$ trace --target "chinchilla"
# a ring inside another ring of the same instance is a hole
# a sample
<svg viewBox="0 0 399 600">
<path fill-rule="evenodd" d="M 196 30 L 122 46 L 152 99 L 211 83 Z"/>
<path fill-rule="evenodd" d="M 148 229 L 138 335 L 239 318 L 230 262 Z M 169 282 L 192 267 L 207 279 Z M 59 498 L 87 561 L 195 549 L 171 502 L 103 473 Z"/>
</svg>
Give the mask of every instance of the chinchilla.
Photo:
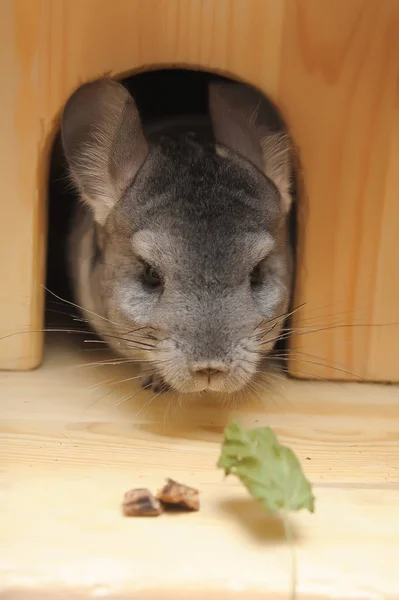
<svg viewBox="0 0 399 600">
<path fill-rule="evenodd" d="M 175 119 L 143 126 L 135 101 L 124 86 L 110 79 L 103 79 L 83 85 L 71 96 L 62 114 L 62 141 L 70 175 L 81 198 L 69 239 L 69 264 L 75 299 L 92 328 L 119 354 L 142 365 L 144 385 L 157 390 L 170 388 L 181 393 L 207 391 L 230 393 L 244 389 L 255 377 L 280 335 L 289 304 L 293 262 L 289 243 L 288 216 L 291 203 L 292 155 L 289 138 L 285 130 L 272 130 L 269 125 L 269 104 L 255 89 L 237 83 L 217 82 L 209 84 L 209 117 Z"/>
</svg>

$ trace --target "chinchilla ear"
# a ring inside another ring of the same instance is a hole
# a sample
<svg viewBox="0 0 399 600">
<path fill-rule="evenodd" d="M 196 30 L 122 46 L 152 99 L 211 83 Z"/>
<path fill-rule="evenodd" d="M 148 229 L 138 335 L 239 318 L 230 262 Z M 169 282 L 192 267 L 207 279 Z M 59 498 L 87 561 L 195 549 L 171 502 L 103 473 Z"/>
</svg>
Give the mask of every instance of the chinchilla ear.
<svg viewBox="0 0 399 600">
<path fill-rule="evenodd" d="M 147 156 L 148 148 L 141 126 L 139 114 L 133 98 L 122 85 L 110 79 L 101 79 L 84 85 L 75 91 L 67 103 L 63 112 L 61 130 L 63 146 L 73 180 L 80 192 L 83 200 L 92 207 L 95 219 L 100 225 L 104 224 L 109 212 L 119 199 L 134 177 Z"/>
<path fill-rule="evenodd" d="M 290 194 L 292 161 L 290 140 L 288 134 L 280 131 L 276 132 L 270 130 L 270 107 L 267 101 L 254 89 L 244 85 L 226 82 L 210 83 L 209 90 L 209 106 L 215 138 L 219 143 L 248 160 L 266 175 L 275 184 L 279 191 L 284 212 L 288 212 L 292 202 L 291 192 Z"/>
</svg>

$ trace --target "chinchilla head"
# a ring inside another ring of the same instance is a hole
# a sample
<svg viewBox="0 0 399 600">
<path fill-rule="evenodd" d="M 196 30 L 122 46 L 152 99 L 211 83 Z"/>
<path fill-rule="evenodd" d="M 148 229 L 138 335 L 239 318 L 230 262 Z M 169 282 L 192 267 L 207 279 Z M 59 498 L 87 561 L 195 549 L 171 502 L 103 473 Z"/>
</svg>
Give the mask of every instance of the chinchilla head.
<svg viewBox="0 0 399 600">
<path fill-rule="evenodd" d="M 125 356 L 149 361 L 154 369 L 170 387 L 181 392 L 195 392 L 207 389 L 219 392 L 235 392 L 250 382 L 281 331 L 282 317 L 287 310 L 291 284 L 291 259 L 287 234 L 287 216 L 290 205 L 290 147 L 286 132 L 270 132 L 268 128 L 268 105 L 254 90 L 238 84 L 214 83 L 209 88 L 209 109 L 215 141 L 201 142 L 192 135 L 164 135 L 154 139 L 144 134 L 135 102 L 124 87 L 109 79 L 83 85 L 67 103 L 63 116 L 62 131 L 63 143 L 71 174 L 83 200 L 92 210 L 96 246 L 91 257 L 90 293 L 99 300 L 101 318 L 92 321 L 98 332 Z"/>
</svg>

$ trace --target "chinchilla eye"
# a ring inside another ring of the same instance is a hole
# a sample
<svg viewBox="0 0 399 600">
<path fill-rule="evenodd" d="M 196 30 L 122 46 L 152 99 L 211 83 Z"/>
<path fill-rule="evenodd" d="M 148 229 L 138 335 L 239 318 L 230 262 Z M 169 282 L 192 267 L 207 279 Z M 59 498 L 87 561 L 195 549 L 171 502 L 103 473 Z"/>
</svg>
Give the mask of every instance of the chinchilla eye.
<svg viewBox="0 0 399 600">
<path fill-rule="evenodd" d="M 148 287 L 152 289 L 159 289 L 162 285 L 162 280 L 155 268 L 148 264 L 144 264 L 144 271 L 142 277 L 143 283 Z"/>
<path fill-rule="evenodd" d="M 251 286 L 255 287 L 260 284 L 262 283 L 263 279 L 262 264 L 263 261 L 259 263 L 252 269 L 250 276 L 250 280 Z"/>
</svg>

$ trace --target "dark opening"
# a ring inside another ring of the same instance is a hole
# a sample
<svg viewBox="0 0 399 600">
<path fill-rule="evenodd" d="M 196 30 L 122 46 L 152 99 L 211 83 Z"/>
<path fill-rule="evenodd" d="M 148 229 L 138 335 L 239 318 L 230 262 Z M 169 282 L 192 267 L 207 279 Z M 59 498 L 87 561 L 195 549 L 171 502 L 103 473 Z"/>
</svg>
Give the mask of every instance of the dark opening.
<svg viewBox="0 0 399 600">
<path fill-rule="evenodd" d="M 177 69 L 164 69 L 137 74 L 122 81 L 134 97 L 144 122 L 163 117 L 178 115 L 206 115 L 208 111 L 207 90 L 210 81 L 217 79 L 227 79 L 217 75 L 205 72 Z M 66 241 L 71 217 L 77 202 L 77 196 L 69 182 L 61 145 L 60 135 L 57 135 L 53 148 L 50 167 L 47 278 L 46 287 L 53 293 L 69 301 L 73 300 L 67 274 L 66 261 Z M 59 323 L 60 312 L 74 313 L 72 306 L 58 302 L 52 294 L 47 293 L 47 324 Z M 294 201 L 290 216 L 291 242 L 294 252 L 296 247 L 296 179 L 292 174 Z M 282 119 L 276 108 L 270 103 L 273 122 L 277 130 L 281 125 Z"/>
</svg>

